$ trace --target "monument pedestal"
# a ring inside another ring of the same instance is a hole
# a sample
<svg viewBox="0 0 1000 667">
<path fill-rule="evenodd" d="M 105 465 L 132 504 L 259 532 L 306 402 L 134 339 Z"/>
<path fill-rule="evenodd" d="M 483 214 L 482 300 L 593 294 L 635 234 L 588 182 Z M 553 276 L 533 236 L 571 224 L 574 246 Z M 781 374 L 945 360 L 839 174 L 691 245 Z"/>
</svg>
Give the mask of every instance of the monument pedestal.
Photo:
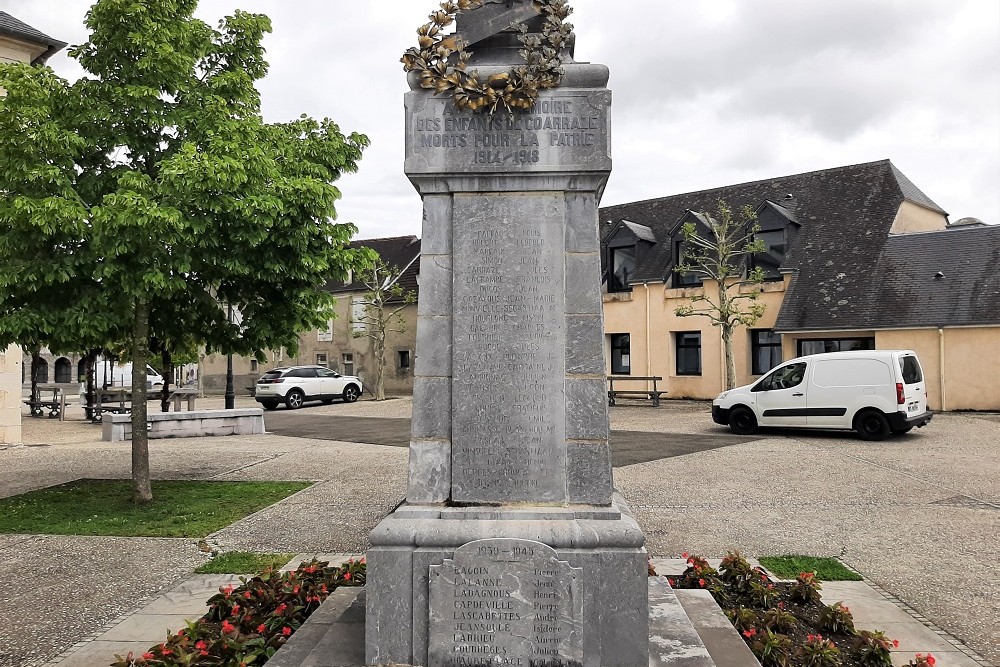
<svg viewBox="0 0 1000 667">
<path fill-rule="evenodd" d="M 647 556 L 643 546 L 644 536 L 618 496 L 610 507 L 510 508 L 426 508 L 405 504 L 379 524 L 371 535 L 372 546 L 368 553 L 367 614 L 368 664 L 456 665 L 506 665 L 635 667 L 646 664 L 648 647 Z M 459 584 L 446 589 L 447 597 L 435 594 L 431 578 L 434 567 L 455 558 L 455 552 L 466 545 L 498 545 L 502 550 L 504 543 L 524 545 L 542 544 L 552 549 L 552 554 L 533 554 L 526 560 L 513 556 L 505 577 L 497 577 L 489 554 L 475 554 L 483 575 L 462 575 Z M 543 577 L 538 572 L 555 572 L 557 562 L 576 570 L 574 595 L 560 597 L 566 608 L 556 605 L 554 575 Z M 562 650 L 552 654 L 551 647 L 562 644 Z M 531 643 L 524 649 L 523 637 Z"/>
<path fill-rule="evenodd" d="M 409 483 L 406 501 L 371 532 L 367 579 L 366 650 L 368 665 L 396 663 L 434 667 L 635 667 L 648 661 L 647 559 L 642 531 L 613 491 L 605 371 L 598 204 L 611 169 L 609 72 L 605 66 L 574 63 L 566 53 L 561 87 L 540 93 L 532 108 L 514 113 L 473 113 L 458 109 L 451 98 L 420 89 L 415 74 L 406 98 L 406 173 L 422 196 L 424 207 Z M 509 70 L 519 59 L 516 34 L 503 29 L 538 12 L 535 3 L 493 1 L 459 16 L 458 30 L 477 54 L 470 67 L 484 77 Z"/>
</svg>

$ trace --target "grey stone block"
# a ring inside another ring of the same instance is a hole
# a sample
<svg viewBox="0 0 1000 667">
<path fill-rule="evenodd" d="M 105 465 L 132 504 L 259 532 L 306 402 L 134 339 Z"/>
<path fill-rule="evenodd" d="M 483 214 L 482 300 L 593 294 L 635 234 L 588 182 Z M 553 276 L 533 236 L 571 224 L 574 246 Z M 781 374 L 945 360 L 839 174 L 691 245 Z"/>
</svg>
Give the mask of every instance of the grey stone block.
<svg viewBox="0 0 1000 667">
<path fill-rule="evenodd" d="M 665 577 L 648 577 L 649 608 L 649 659 L 648 664 L 652 667 L 678 666 L 683 667 L 715 667 L 715 663 L 667 582 Z"/>
<path fill-rule="evenodd" d="M 366 664 L 382 665 L 392 663 L 409 664 L 412 653 L 412 636 L 408 627 L 413 611 L 413 594 L 412 585 L 413 577 L 412 546 L 395 547 L 373 547 L 367 552 L 366 613 L 365 635 L 366 639 Z"/>
<path fill-rule="evenodd" d="M 567 442 L 569 502 L 599 505 L 610 505 L 613 487 L 610 446 L 606 441 L 588 442 Z"/>
<path fill-rule="evenodd" d="M 646 639 L 649 635 L 648 623 L 647 554 L 644 549 L 632 550 L 606 550 L 600 552 L 601 579 L 593 584 L 599 586 L 599 601 L 601 612 L 602 659 L 600 667 L 631 667 L 645 664 L 647 657 Z"/>
<path fill-rule="evenodd" d="M 418 317 L 416 343 L 415 375 L 426 377 L 447 377 L 452 375 L 452 317 Z"/>
<path fill-rule="evenodd" d="M 422 252 L 420 260 L 418 316 L 450 316 L 452 312 L 452 255 L 430 255 Z"/>
<path fill-rule="evenodd" d="M 603 338 L 603 317 L 599 315 L 566 315 L 566 374 L 575 374 L 603 375 L 605 370 Z"/>
<path fill-rule="evenodd" d="M 565 278 L 566 290 L 565 301 L 567 314 L 586 314 L 601 315 L 603 306 L 600 288 L 601 282 L 600 269 L 601 265 L 599 252 L 589 252 L 587 253 L 567 253 L 565 260 Z"/>
<path fill-rule="evenodd" d="M 423 377 L 417 376 L 414 381 L 414 387 L 411 432 L 413 438 L 424 439 L 451 440 L 452 405 L 452 380 L 446 377 Z"/>
<path fill-rule="evenodd" d="M 566 379 L 566 438 L 572 440 L 607 440 L 609 436 L 609 425 L 607 407 L 607 392 L 604 377 L 592 378 Z"/>
<path fill-rule="evenodd" d="M 447 441 L 412 441 L 409 450 L 409 477 L 407 499 L 408 503 L 423 504 L 444 503 L 451 495 L 451 443 Z"/>
<path fill-rule="evenodd" d="M 595 193 L 587 192 L 568 192 L 566 196 L 567 215 L 566 220 L 566 251 L 574 253 L 587 252 L 598 252 L 600 248 L 598 211 Z"/>
<path fill-rule="evenodd" d="M 421 254 L 438 255 L 448 255 L 452 254 L 453 202 L 451 194 L 424 194 L 423 199 L 423 219 L 421 245 Z"/>
</svg>

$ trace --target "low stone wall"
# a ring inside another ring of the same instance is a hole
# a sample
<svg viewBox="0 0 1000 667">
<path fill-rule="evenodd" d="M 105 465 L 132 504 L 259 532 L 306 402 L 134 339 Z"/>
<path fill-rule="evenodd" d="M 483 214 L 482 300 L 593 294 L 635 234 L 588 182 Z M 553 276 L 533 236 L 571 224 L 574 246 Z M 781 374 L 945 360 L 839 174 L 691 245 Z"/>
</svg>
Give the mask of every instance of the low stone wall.
<svg viewBox="0 0 1000 667">
<path fill-rule="evenodd" d="M 147 418 L 150 439 L 179 438 L 212 436 L 264 434 L 263 410 L 258 408 L 245 408 L 230 410 L 211 410 L 184 412 L 150 413 Z M 102 416 L 103 441 L 122 441 L 131 439 L 131 416 L 126 414 L 113 414 L 107 413 Z"/>
</svg>

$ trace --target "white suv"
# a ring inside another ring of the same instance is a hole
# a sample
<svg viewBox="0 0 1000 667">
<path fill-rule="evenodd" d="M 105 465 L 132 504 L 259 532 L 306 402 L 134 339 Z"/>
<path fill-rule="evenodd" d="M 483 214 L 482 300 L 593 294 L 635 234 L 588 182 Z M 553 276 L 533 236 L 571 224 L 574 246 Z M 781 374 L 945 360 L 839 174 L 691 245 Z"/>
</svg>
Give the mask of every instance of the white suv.
<svg viewBox="0 0 1000 667">
<path fill-rule="evenodd" d="M 356 401 L 362 393 L 363 386 L 361 380 L 354 376 L 344 376 L 323 366 L 296 366 L 275 369 L 267 372 L 258 380 L 255 390 L 255 398 L 265 409 L 274 410 L 282 401 L 290 409 L 298 409 L 307 401 L 319 400 L 328 405 L 338 398 L 348 403 Z"/>
</svg>

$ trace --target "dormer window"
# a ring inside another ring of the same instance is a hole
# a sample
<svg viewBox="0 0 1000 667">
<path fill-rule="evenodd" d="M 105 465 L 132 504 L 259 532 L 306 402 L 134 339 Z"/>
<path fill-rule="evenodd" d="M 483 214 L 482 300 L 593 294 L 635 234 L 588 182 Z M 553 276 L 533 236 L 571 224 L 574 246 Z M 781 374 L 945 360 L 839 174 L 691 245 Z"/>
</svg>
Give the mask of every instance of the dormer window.
<svg viewBox="0 0 1000 667">
<path fill-rule="evenodd" d="M 688 272 L 680 272 L 675 269 L 673 277 L 673 287 L 697 287 L 702 285 L 702 280 L 700 276 L 694 273 Z M 675 242 L 675 256 L 677 259 L 677 265 L 683 264 L 684 258 L 684 244 L 682 240 Z"/>
<path fill-rule="evenodd" d="M 609 292 L 631 291 L 630 281 L 634 275 L 636 268 L 636 245 L 609 248 L 609 265 L 608 288 Z"/>
<path fill-rule="evenodd" d="M 784 229 L 768 231 L 760 231 L 753 236 L 756 241 L 763 241 L 766 250 L 754 254 L 751 258 L 751 269 L 761 268 L 765 280 L 781 280 L 780 267 L 784 261 L 786 246 Z"/>
</svg>

